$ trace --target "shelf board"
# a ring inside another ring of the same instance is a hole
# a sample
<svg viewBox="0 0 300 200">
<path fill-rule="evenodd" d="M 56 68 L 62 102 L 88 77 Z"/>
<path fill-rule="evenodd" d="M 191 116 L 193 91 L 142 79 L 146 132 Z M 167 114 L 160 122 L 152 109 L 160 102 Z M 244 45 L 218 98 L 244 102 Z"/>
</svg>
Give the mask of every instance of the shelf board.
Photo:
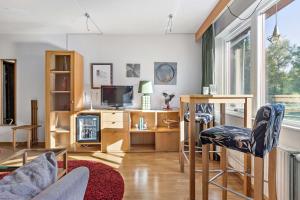
<svg viewBox="0 0 300 200">
<path fill-rule="evenodd" d="M 153 144 L 132 144 L 130 147 L 130 152 L 154 152 L 155 150 L 155 145 Z"/>
<path fill-rule="evenodd" d="M 157 132 L 179 132 L 180 130 L 180 128 L 176 127 L 178 128 L 172 128 L 162 127 L 158 127 L 156 131 Z"/>
<path fill-rule="evenodd" d="M 130 132 L 156 132 L 156 129 L 152 129 L 154 128 L 150 129 L 140 130 L 141 129 L 135 128 L 130 128 Z"/>
<path fill-rule="evenodd" d="M 57 128 L 52 132 L 61 133 L 69 133 L 70 131 L 70 130 L 63 128 Z"/>
<path fill-rule="evenodd" d="M 76 142 L 76 144 L 81 145 L 101 145 L 101 142 Z"/>
<path fill-rule="evenodd" d="M 69 113 L 71 111 L 69 110 L 51 110 L 51 112 L 55 112 L 64 113 Z"/>
<path fill-rule="evenodd" d="M 180 128 L 176 127 L 178 128 L 173 128 L 161 127 L 157 127 L 159 128 L 154 128 L 150 129 L 142 130 L 136 128 L 132 128 L 131 127 L 130 132 L 179 132 L 180 130 Z"/>
<path fill-rule="evenodd" d="M 56 93 L 63 94 L 68 94 L 71 92 L 69 91 L 62 91 L 54 90 L 50 92 L 53 94 L 58 94 Z"/>
<path fill-rule="evenodd" d="M 69 71 L 56 70 L 52 70 L 49 72 L 56 74 L 68 74 L 72 72 L 68 70 Z"/>
</svg>

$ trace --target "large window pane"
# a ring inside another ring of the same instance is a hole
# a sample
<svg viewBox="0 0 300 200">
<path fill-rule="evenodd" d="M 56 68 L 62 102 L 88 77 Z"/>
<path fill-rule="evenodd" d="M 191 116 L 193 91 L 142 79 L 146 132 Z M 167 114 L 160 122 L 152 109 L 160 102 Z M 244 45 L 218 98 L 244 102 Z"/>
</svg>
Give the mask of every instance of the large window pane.
<svg viewBox="0 0 300 200">
<path fill-rule="evenodd" d="M 286 111 L 285 120 L 299 125 L 300 117 L 300 36 L 300 32 L 298 19 L 300 19 L 300 14 L 299 10 L 300 6 L 300 0 L 295 1 L 281 1 L 277 4 L 278 10 L 278 27 L 280 31 L 280 41 L 270 41 L 270 37 L 272 36 L 276 20 L 276 12 L 275 5 L 266 12 L 265 28 L 266 48 L 266 102 L 275 103 L 281 102 L 286 104 Z"/>
<path fill-rule="evenodd" d="M 250 88 L 250 29 L 248 29 L 242 33 L 235 38 L 230 41 L 230 80 L 229 78 L 230 86 L 230 94 L 249 94 L 251 93 Z"/>
<path fill-rule="evenodd" d="M 250 35 L 250 29 L 246 29 L 246 30 L 240 33 L 240 34 L 229 41 L 229 59 L 228 57 L 229 65 L 228 69 L 229 71 L 229 77 L 228 81 L 229 85 L 228 86 L 229 94 L 251 94 L 251 86 L 250 81 L 251 65 L 250 60 L 251 62 Z M 243 112 L 243 105 L 231 104 L 228 108 L 229 110 L 237 112 Z"/>
</svg>

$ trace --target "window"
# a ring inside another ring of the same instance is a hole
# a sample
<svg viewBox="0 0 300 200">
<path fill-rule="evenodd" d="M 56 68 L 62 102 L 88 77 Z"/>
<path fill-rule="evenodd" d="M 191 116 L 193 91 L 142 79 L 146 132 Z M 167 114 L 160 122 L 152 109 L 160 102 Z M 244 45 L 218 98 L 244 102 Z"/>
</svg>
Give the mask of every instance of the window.
<svg viewBox="0 0 300 200">
<path fill-rule="evenodd" d="M 9 59 L 5 59 L 1 60 L 0 58 L 0 89 L 1 93 L 0 98 L 0 125 L 14 125 L 16 120 L 16 97 L 15 93 L 16 83 L 15 77 L 16 69 L 16 60 Z"/>
<path fill-rule="evenodd" d="M 300 1 L 282 1 L 277 2 L 277 14 L 278 22 L 277 24 L 280 31 L 280 40 L 271 42 L 271 38 L 276 22 L 276 5 L 274 5 L 265 12 L 265 54 L 266 60 L 265 64 L 266 70 L 266 81 L 265 79 L 266 87 L 265 89 L 266 93 L 265 98 L 266 102 L 275 103 L 284 103 L 286 106 L 285 122 L 299 125 L 300 119 L 300 36 L 299 22 L 295 19 L 300 19 L 300 14 L 299 10 L 300 6 Z"/>
<path fill-rule="evenodd" d="M 230 51 L 229 80 L 229 93 L 232 94 L 250 94 L 250 39 L 250 29 L 247 29 L 247 30 L 242 33 L 241 33 L 236 37 L 230 41 Z"/>
<path fill-rule="evenodd" d="M 251 60 L 250 37 L 250 28 L 248 28 L 241 32 L 227 42 L 228 51 L 227 54 L 228 55 L 227 59 L 228 67 L 227 65 L 228 79 L 228 85 L 227 89 L 229 94 L 251 94 L 251 85 L 250 81 L 251 65 Z M 229 110 L 242 113 L 243 111 L 243 105 L 231 104 L 228 108 Z"/>
</svg>

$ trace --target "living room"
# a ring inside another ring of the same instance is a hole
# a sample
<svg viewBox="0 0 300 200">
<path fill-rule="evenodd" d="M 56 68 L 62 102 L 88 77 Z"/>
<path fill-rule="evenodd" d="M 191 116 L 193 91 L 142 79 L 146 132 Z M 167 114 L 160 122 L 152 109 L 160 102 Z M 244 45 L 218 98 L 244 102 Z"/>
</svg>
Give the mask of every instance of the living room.
<svg viewBox="0 0 300 200">
<path fill-rule="evenodd" d="M 108 2 L 91 0 L 43 1 L 31 0 L 24 2 L 14 0 L 0 2 L 0 90 L 0 199 L 241 199 L 299 199 L 300 167 L 299 122 L 300 118 L 299 61 L 300 50 L 299 29 L 295 20 L 299 17 L 300 0 L 261 0 L 241 1 L 237 0 L 187 1 L 180 0 L 156 1 L 112 1 Z"/>
</svg>

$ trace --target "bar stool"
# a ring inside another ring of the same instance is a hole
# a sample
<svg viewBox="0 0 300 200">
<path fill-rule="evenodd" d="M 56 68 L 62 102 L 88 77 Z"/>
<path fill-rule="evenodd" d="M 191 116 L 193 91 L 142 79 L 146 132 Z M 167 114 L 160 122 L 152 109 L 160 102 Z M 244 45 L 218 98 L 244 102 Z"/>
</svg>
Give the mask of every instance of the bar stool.
<svg viewBox="0 0 300 200">
<path fill-rule="evenodd" d="M 242 128 L 231 126 L 218 126 L 202 131 L 199 135 L 199 140 L 202 144 L 202 161 L 203 165 L 202 186 L 202 200 L 208 200 L 208 184 L 212 184 L 222 189 L 222 198 L 223 200 L 227 199 L 227 191 L 231 192 L 245 199 L 252 199 L 231 189 L 227 188 L 227 170 L 243 173 L 237 170 L 227 167 L 226 148 L 245 153 L 254 155 L 254 200 L 262 200 L 264 197 L 264 156 L 269 152 L 269 166 L 268 177 L 269 199 L 275 200 L 277 199 L 276 188 L 276 148 L 278 144 L 278 141 L 285 108 L 282 104 L 275 104 L 273 105 L 265 105 L 258 110 L 254 124 L 253 129 Z M 214 144 L 221 147 L 221 166 L 222 172 L 210 179 L 209 178 L 209 161 L 208 157 L 209 149 L 209 144 Z M 216 179 L 222 175 L 222 185 L 215 182 Z M 247 176 L 251 176 L 251 174 L 245 173 L 243 174 Z"/>
<path fill-rule="evenodd" d="M 201 131 L 214 126 L 214 118 L 213 114 L 214 110 L 214 105 L 212 104 L 197 104 L 196 106 L 195 121 L 198 126 L 199 130 Z M 189 160 L 187 155 L 185 154 L 189 152 L 188 150 L 189 146 L 188 139 L 187 137 L 180 145 L 181 145 L 180 150 L 181 148 L 179 159 L 180 164 L 180 168 L 183 173 L 184 170 L 184 160 L 190 161 Z M 201 143 L 197 144 L 195 144 L 196 153 L 201 153 L 202 151 Z M 190 118 L 189 116 L 189 112 L 187 109 L 187 111 L 184 115 L 184 120 L 185 122 L 189 122 Z M 213 152 L 212 151 L 209 158 L 213 159 Z M 195 137 L 197 137 L 197 134 L 194 134 Z M 195 129 L 195 133 L 197 132 Z M 212 146 L 211 149 L 213 148 Z"/>
</svg>

